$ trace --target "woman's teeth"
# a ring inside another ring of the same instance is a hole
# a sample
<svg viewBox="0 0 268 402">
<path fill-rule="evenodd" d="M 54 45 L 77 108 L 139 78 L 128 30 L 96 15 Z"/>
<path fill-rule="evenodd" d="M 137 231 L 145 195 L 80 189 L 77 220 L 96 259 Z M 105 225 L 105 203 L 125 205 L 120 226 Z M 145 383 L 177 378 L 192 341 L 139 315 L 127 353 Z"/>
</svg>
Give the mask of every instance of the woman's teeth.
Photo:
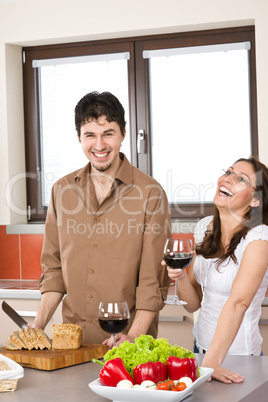
<svg viewBox="0 0 268 402">
<path fill-rule="evenodd" d="M 224 195 L 226 195 L 232 197 L 234 195 L 230 190 L 225 187 L 221 186 L 220 189 L 220 193 Z"/>
</svg>

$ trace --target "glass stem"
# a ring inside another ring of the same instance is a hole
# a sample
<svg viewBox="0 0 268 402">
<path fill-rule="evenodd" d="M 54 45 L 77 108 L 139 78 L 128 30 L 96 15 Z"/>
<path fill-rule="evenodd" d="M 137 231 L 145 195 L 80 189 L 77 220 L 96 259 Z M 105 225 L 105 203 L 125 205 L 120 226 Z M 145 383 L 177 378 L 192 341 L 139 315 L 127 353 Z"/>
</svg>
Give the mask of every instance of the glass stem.
<svg viewBox="0 0 268 402">
<path fill-rule="evenodd" d="M 179 299 L 178 294 L 178 279 L 176 279 L 175 282 L 175 298 Z"/>
<path fill-rule="evenodd" d="M 116 334 L 113 334 L 113 347 L 117 346 L 116 345 Z"/>
</svg>

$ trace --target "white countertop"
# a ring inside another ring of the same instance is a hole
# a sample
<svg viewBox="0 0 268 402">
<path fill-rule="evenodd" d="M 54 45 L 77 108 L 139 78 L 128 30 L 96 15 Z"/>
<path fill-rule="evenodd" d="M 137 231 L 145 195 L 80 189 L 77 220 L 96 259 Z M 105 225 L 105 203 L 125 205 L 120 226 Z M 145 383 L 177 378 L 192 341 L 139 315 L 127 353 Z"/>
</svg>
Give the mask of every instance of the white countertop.
<svg viewBox="0 0 268 402">
<path fill-rule="evenodd" d="M 106 398 L 99 396 L 90 389 L 88 384 L 98 378 L 100 370 L 99 365 L 92 362 L 89 362 L 51 371 L 37 370 L 30 368 L 24 368 L 24 377 L 18 380 L 18 386 L 16 391 L 2 393 L 1 398 L 1 402 L 46 402 L 50 400 L 57 401 L 71 402 L 75 401 L 84 402 L 109 402 Z M 245 382 L 241 384 L 224 384 L 214 380 L 210 382 L 206 382 L 193 392 L 186 400 L 190 402 L 224 402 L 229 401 L 233 402 L 262 401 L 267 401 L 267 384 L 268 356 L 236 356 L 227 356 L 224 363 L 226 367 L 245 376 Z M 196 354 L 200 366 L 204 355 Z"/>
<path fill-rule="evenodd" d="M 41 294 L 39 288 L 38 280 L 0 280 L 0 298 L 4 298 L 9 299 L 9 298 L 18 299 L 41 299 Z"/>
</svg>

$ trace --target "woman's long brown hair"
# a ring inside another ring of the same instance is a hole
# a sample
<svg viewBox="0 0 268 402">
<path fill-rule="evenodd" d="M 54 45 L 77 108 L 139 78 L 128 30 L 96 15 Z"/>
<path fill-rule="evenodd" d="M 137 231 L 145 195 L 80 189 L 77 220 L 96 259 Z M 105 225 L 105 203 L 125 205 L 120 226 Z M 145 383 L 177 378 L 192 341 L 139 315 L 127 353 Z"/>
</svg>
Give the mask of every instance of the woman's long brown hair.
<svg viewBox="0 0 268 402">
<path fill-rule="evenodd" d="M 262 163 L 261 163 L 257 157 L 251 156 L 249 159 L 243 158 L 236 161 L 235 163 L 242 161 L 252 164 L 256 177 L 256 190 L 254 197 L 258 199 L 261 204 L 257 207 L 249 207 L 244 216 L 242 224 L 234 234 L 227 248 L 223 248 L 221 241 L 221 225 L 219 212 L 216 206 L 214 206 L 212 226 L 212 230 L 207 232 L 202 243 L 196 245 L 196 251 L 197 255 L 201 255 L 205 258 L 218 258 L 217 265 L 219 265 L 230 257 L 235 263 L 237 260 L 235 255 L 235 251 L 241 239 L 245 237 L 249 230 L 261 224 L 265 224 L 268 225 L 268 168 Z"/>
</svg>

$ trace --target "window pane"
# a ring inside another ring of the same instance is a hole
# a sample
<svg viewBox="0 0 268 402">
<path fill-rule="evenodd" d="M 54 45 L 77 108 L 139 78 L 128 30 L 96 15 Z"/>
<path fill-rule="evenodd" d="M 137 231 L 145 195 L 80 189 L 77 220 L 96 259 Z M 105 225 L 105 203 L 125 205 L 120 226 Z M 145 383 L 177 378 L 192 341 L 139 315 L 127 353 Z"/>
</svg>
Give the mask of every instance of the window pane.
<svg viewBox="0 0 268 402">
<path fill-rule="evenodd" d="M 155 57 L 149 59 L 150 77 L 152 167 L 153 177 L 161 183 L 165 189 L 170 203 L 211 203 L 214 197 L 216 181 L 221 174 L 221 168 L 232 163 L 240 157 L 248 157 L 251 153 L 251 137 L 250 126 L 248 50 L 222 51 Z"/>
<path fill-rule="evenodd" d="M 71 172 L 84 166 L 87 162 L 77 138 L 74 122 L 74 109 L 78 101 L 87 93 L 93 91 L 103 92 L 104 91 L 111 91 L 121 102 L 126 110 L 127 132 L 126 137 L 122 144 L 122 150 L 130 160 L 129 110 L 128 98 L 128 69 L 127 60 L 121 59 L 122 60 L 98 61 L 52 65 L 39 67 L 40 89 L 40 111 L 41 145 L 41 159 L 42 201 L 42 205 L 47 206 L 50 198 L 51 188 L 55 181 L 66 174 Z"/>
</svg>

